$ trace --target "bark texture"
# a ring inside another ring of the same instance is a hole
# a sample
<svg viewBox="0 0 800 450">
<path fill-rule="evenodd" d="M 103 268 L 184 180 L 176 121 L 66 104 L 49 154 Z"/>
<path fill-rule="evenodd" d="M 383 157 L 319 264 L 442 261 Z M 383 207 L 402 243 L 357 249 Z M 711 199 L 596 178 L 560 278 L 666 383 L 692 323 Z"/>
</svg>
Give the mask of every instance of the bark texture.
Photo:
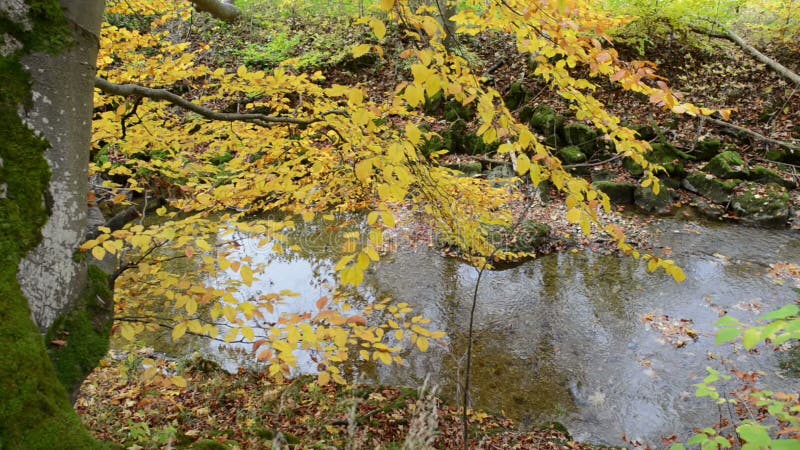
<svg viewBox="0 0 800 450">
<path fill-rule="evenodd" d="M 69 298 L 76 299 L 85 286 L 85 266 L 72 261 L 73 253 L 83 235 L 86 203 L 86 156 L 89 142 L 93 71 L 103 0 L 11 0 L 0 2 L 0 134 L 0 238 L 0 362 L 0 449 L 86 449 L 101 448 L 80 423 L 46 349 L 42 332 L 61 310 L 72 309 Z"/>
</svg>

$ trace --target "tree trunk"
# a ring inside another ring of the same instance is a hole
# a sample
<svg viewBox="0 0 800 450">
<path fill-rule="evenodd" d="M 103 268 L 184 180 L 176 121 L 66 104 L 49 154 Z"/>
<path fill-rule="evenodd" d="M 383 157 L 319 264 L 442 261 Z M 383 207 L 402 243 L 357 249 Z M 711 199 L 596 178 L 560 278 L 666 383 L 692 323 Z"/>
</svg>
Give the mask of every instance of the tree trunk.
<svg viewBox="0 0 800 450">
<path fill-rule="evenodd" d="M 112 306 L 107 283 L 95 269 L 91 286 L 87 286 L 87 265 L 75 254 L 86 228 L 87 173 L 91 123 L 94 70 L 104 3 L 100 0 L 18 0 L 0 2 L 0 136 L 0 251 L 0 346 L 0 448 L 85 449 L 100 448 L 81 424 L 69 401 L 68 390 L 72 390 L 107 348 Z M 42 333 L 49 330 L 51 337 L 65 338 L 63 350 L 50 349 L 51 362 Z"/>
</svg>

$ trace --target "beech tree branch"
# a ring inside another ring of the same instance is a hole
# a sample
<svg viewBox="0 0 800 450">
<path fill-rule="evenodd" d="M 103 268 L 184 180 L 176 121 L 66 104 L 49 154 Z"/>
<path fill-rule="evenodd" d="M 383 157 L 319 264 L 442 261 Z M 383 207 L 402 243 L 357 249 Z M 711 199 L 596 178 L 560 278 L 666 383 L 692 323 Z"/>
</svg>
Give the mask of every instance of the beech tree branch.
<svg viewBox="0 0 800 450">
<path fill-rule="evenodd" d="M 301 119 L 297 118 L 247 113 L 223 113 L 196 104 L 164 89 L 155 89 L 133 84 L 116 84 L 102 78 L 95 78 L 94 86 L 108 94 L 124 96 L 145 97 L 153 100 L 169 102 L 177 106 L 200 115 L 210 120 L 227 121 L 238 121 L 250 123 L 264 127 L 276 124 L 308 125 L 323 120 L 318 118 Z M 342 111 L 332 111 L 327 114 L 342 114 Z"/>
<path fill-rule="evenodd" d="M 231 2 L 230 3 L 218 0 L 190 0 L 198 11 L 207 12 L 217 19 L 228 22 L 232 22 L 238 19 L 242 12 Z"/>
</svg>

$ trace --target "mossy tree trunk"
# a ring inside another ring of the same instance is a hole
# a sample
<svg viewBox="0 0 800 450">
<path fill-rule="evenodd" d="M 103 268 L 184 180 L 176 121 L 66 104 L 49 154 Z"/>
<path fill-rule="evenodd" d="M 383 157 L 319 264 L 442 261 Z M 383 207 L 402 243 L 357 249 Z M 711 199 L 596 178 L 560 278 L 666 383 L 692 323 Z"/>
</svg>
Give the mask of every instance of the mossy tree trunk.
<svg viewBox="0 0 800 450">
<path fill-rule="evenodd" d="M 104 2 L 100 0 L 19 0 L 0 3 L 0 202 L 0 344 L 3 349 L 0 353 L 0 449 L 88 449 L 101 447 L 87 432 L 73 410 L 68 393 L 107 346 L 111 301 L 107 284 L 87 286 L 87 265 L 74 255 L 83 238 L 86 225 L 87 173 L 91 123 L 94 69 Z M 81 367 L 83 372 L 72 370 L 68 377 L 58 373 L 49 356 L 43 335 L 54 323 L 60 324 L 50 337 L 66 336 L 64 348 L 73 351 L 68 361 L 54 353 L 59 369 Z M 70 326 L 91 331 L 91 348 L 81 347 L 79 332 L 73 335 Z M 72 384 L 67 388 L 59 380 Z"/>
</svg>

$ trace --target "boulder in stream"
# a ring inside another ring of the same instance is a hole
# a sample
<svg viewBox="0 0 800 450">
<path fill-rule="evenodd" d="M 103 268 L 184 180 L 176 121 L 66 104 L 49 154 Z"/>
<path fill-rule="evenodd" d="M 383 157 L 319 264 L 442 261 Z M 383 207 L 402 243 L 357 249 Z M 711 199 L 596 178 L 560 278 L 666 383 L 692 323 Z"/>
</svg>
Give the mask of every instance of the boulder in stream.
<svg viewBox="0 0 800 450">
<path fill-rule="evenodd" d="M 596 181 L 592 184 L 596 189 L 601 191 L 608 195 L 611 202 L 618 205 L 628 205 L 634 203 L 634 193 L 637 187 L 637 185 L 630 183 L 606 181 Z"/>
<path fill-rule="evenodd" d="M 682 186 L 686 189 L 703 197 L 717 204 L 725 205 L 729 202 L 734 190 L 743 181 L 738 179 L 724 180 L 718 178 L 713 175 L 701 172 L 694 172 L 686 177 L 682 182 Z"/>
<path fill-rule="evenodd" d="M 787 191 L 784 187 L 773 184 L 760 185 L 749 181 L 742 189 L 735 193 L 731 201 L 731 208 L 745 223 L 762 226 L 773 227 L 784 227 L 789 219 L 789 196 Z"/>
</svg>

